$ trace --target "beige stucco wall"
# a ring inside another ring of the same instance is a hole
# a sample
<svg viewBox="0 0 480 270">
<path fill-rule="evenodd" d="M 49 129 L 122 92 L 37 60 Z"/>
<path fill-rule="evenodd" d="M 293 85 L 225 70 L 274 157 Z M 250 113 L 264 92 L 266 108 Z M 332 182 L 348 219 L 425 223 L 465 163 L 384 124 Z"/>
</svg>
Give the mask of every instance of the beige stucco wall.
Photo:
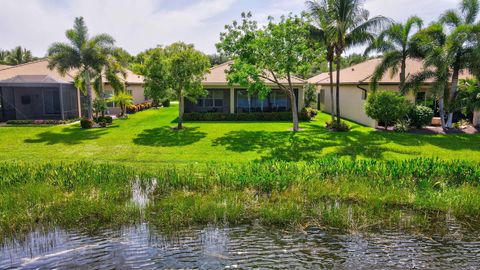
<svg viewBox="0 0 480 270">
<path fill-rule="evenodd" d="M 475 113 L 474 111 L 473 124 L 475 126 L 480 126 L 480 111 L 476 111 Z"/>
<path fill-rule="evenodd" d="M 377 127 L 377 122 L 366 115 L 365 108 L 366 100 L 362 99 L 364 91 L 359 88 L 355 85 L 340 85 L 340 113 L 342 117 L 367 126 L 373 127 Z M 331 106 L 330 85 L 318 85 L 318 92 L 323 89 L 325 92 L 325 97 L 324 102 L 321 102 L 321 110 L 327 113 L 331 113 Z M 379 91 L 385 90 L 394 91 L 398 91 L 398 86 L 390 85 L 379 86 Z M 407 100 L 413 101 L 415 95 L 411 94 L 407 96 Z M 368 85 L 362 85 L 361 88 L 369 89 Z M 335 98 L 335 88 L 334 90 L 334 100 Z"/>
</svg>

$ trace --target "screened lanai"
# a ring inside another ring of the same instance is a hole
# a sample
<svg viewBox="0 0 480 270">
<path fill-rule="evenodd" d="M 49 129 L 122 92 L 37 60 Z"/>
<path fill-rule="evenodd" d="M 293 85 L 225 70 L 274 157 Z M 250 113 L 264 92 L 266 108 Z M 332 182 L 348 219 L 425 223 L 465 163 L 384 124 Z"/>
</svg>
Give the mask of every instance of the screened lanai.
<svg viewBox="0 0 480 270">
<path fill-rule="evenodd" d="M 72 83 L 60 80 L 47 75 L 18 75 L 9 79 L 0 81 L 0 121 L 15 120 L 65 120 L 79 117 L 79 101 L 78 92 Z"/>
</svg>

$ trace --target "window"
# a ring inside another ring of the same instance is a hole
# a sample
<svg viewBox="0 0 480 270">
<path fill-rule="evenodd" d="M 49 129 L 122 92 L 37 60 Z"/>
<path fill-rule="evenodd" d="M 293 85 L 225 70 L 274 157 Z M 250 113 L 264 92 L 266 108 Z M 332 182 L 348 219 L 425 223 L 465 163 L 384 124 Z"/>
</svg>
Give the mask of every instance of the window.
<svg viewBox="0 0 480 270">
<path fill-rule="evenodd" d="M 31 104 L 31 96 L 21 96 L 21 104 L 23 105 L 27 105 Z"/>
<path fill-rule="evenodd" d="M 283 91 L 277 90 L 272 90 L 265 98 L 261 98 L 256 94 L 251 94 L 246 90 L 239 90 L 237 93 L 237 106 L 238 112 L 278 112 L 285 111 L 289 110 L 289 103 L 287 94 Z"/>
<path fill-rule="evenodd" d="M 206 90 L 208 91 L 208 95 L 204 98 L 198 99 L 197 104 L 198 107 L 223 107 L 224 103 L 223 90 Z"/>
<path fill-rule="evenodd" d="M 54 115 L 56 114 L 60 114 L 60 104 L 59 91 L 54 89 L 49 89 L 44 91 L 44 108 L 45 114 L 50 114 Z"/>
<path fill-rule="evenodd" d="M 133 96 L 133 91 L 131 89 L 127 89 L 126 91 L 129 95 Z"/>
</svg>

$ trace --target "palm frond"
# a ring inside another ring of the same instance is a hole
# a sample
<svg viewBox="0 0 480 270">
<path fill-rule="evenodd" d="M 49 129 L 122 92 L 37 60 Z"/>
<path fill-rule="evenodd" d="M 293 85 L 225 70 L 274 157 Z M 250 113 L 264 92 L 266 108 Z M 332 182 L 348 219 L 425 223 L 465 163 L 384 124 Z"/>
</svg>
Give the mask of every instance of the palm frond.
<svg viewBox="0 0 480 270">
<path fill-rule="evenodd" d="M 480 5 L 478 0 L 462 0 L 461 5 L 461 10 L 465 17 L 464 22 L 466 24 L 474 24 L 476 20 L 480 10 Z"/>
<path fill-rule="evenodd" d="M 392 51 L 385 54 L 384 55 L 380 64 L 376 67 L 371 80 L 371 87 L 372 91 L 376 91 L 378 86 L 378 81 L 383 78 L 384 74 L 390 69 L 394 70 L 402 60 L 402 55 L 400 52 L 396 51 Z M 394 74 L 399 73 L 397 69 Z"/>
</svg>

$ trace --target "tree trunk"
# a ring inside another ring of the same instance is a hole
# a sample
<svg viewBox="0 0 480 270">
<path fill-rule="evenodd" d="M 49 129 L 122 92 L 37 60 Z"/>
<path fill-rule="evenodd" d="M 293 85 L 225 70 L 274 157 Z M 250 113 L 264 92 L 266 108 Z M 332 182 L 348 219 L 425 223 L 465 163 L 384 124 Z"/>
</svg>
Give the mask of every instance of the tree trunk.
<svg viewBox="0 0 480 270">
<path fill-rule="evenodd" d="M 87 69 L 85 72 L 85 81 L 87 93 L 87 118 L 91 120 L 93 120 L 93 106 L 92 93 L 90 75 L 90 73 Z"/>
<path fill-rule="evenodd" d="M 340 112 L 340 73 L 341 63 L 341 59 L 340 55 L 337 55 L 336 63 L 337 67 L 336 68 L 337 72 L 336 77 L 336 111 L 337 123 L 339 126 L 341 121 Z"/>
<path fill-rule="evenodd" d="M 183 128 L 183 123 L 184 105 L 184 97 L 180 95 L 179 96 L 179 111 L 178 124 L 177 129 L 179 130 Z"/>
<path fill-rule="evenodd" d="M 330 88 L 331 108 L 331 112 L 332 124 L 335 120 L 335 106 L 334 101 L 335 103 L 334 94 L 333 75 L 333 60 L 329 60 L 329 70 Z"/>
<path fill-rule="evenodd" d="M 405 89 L 404 89 L 406 81 L 406 58 L 402 59 L 401 67 L 400 78 L 400 84 L 399 86 L 401 93 L 405 95 Z"/>
<path fill-rule="evenodd" d="M 444 99 L 443 94 L 439 99 L 439 110 L 441 121 L 442 130 L 446 128 L 445 121 L 445 116 L 444 103 Z"/>
<path fill-rule="evenodd" d="M 294 133 L 295 132 L 299 131 L 299 124 L 298 111 L 295 93 L 292 89 L 289 89 L 288 92 L 289 97 L 290 95 L 292 113 L 293 129 Z"/>
<path fill-rule="evenodd" d="M 452 81 L 448 104 L 451 106 L 454 102 L 454 101 L 458 87 L 459 74 L 459 70 L 458 69 L 454 69 L 456 70 L 453 70 Z M 453 124 L 453 112 L 449 110 L 447 124 L 445 125 L 449 128 L 452 128 Z"/>
</svg>

